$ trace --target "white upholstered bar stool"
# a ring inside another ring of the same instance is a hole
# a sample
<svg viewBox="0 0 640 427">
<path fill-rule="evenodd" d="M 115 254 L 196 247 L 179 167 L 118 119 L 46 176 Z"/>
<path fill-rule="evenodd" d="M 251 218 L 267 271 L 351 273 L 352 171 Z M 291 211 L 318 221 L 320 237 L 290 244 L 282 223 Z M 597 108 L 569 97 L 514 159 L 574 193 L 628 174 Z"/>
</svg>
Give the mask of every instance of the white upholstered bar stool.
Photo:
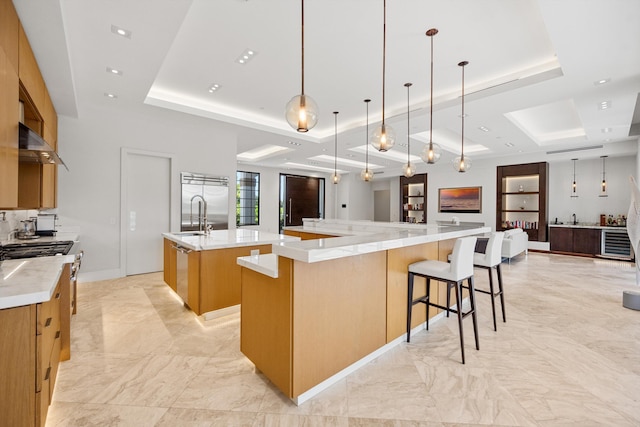
<svg viewBox="0 0 640 427">
<path fill-rule="evenodd" d="M 436 260 L 426 260 L 413 263 L 408 266 L 407 342 L 410 342 L 411 320 L 412 309 L 415 304 L 422 303 L 426 305 L 426 327 L 428 331 L 429 313 L 429 307 L 431 306 L 457 313 L 462 357 L 462 363 L 465 363 L 463 326 L 462 321 L 466 316 L 472 316 L 476 349 L 479 350 L 478 332 L 475 308 L 473 255 L 477 238 L 472 236 L 456 239 L 449 263 Z M 442 306 L 430 300 L 430 283 L 431 279 L 447 283 L 447 290 L 455 286 L 456 308 Z M 414 276 L 426 277 L 426 296 L 413 299 Z M 470 308 L 466 313 L 462 311 L 462 284 L 466 279 L 468 283 Z"/>
<path fill-rule="evenodd" d="M 474 252 L 473 256 L 474 258 L 473 262 L 475 267 L 483 268 L 488 270 L 489 278 L 489 290 L 477 289 L 475 291 L 486 294 L 491 295 L 492 312 L 493 316 L 494 331 L 497 331 L 495 304 L 495 298 L 499 296 L 501 303 L 503 322 L 506 322 L 505 308 L 501 267 L 502 258 L 501 255 L 502 242 L 504 237 L 504 232 L 495 232 L 489 237 L 486 248 L 485 253 Z M 492 269 L 496 268 L 498 281 L 498 291 L 496 292 L 494 288 Z"/>
</svg>

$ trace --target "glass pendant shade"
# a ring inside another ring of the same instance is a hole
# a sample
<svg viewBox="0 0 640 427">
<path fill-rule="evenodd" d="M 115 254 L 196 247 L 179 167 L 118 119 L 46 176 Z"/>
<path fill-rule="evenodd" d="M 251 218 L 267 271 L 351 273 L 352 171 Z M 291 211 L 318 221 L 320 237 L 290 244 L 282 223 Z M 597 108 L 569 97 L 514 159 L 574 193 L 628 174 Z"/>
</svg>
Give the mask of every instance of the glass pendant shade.
<svg viewBox="0 0 640 427">
<path fill-rule="evenodd" d="M 367 168 L 367 169 L 361 171 L 361 172 L 360 176 L 363 181 L 368 182 L 372 181 L 374 177 L 374 176 L 373 172 Z"/>
<path fill-rule="evenodd" d="M 331 175 L 331 180 L 333 184 L 338 184 L 340 182 L 341 176 L 335 172 Z"/>
<path fill-rule="evenodd" d="M 464 123 L 465 117 L 464 90 L 464 69 L 467 64 L 468 66 L 468 61 L 462 61 L 458 64 L 462 69 L 462 86 L 461 107 L 462 105 L 461 114 L 461 155 L 453 160 L 453 167 L 455 171 L 462 173 L 466 172 L 471 169 L 472 164 L 471 159 L 464 155 Z"/>
<path fill-rule="evenodd" d="M 416 170 L 415 165 L 411 163 L 408 163 L 403 165 L 403 173 L 405 177 L 409 178 L 415 175 Z"/>
<path fill-rule="evenodd" d="M 462 173 L 467 172 L 470 168 L 471 170 L 472 163 L 471 159 L 465 156 L 466 157 L 456 157 L 453 161 L 453 167 L 455 171 Z"/>
<path fill-rule="evenodd" d="M 286 119 L 290 126 L 300 132 L 306 132 L 311 129 L 317 124 L 318 118 L 318 107 L 316 102 L 308 95 L 301 94 L 295 96 L 287 103 L 285 113 Z"/>
<path fill-rule="evenodd" d="M 421 157 L 423 161 L 429 164 L 433 164 L 437 162 L 440 158 L 442 154 L 442 150 L 440 146 L 436 143 L 432 143 L 425 146 L 421 153 Z"/>
<path fill-rule="evenodd" d="M 375 129 L 370 139 L 371 145 L 377 150 L 381 152 L 385 152 L 392 148 L 395 144 L 395 140 L 396 136 L 393 128 L 387 125 L 381 125 Z"/>
</svg>

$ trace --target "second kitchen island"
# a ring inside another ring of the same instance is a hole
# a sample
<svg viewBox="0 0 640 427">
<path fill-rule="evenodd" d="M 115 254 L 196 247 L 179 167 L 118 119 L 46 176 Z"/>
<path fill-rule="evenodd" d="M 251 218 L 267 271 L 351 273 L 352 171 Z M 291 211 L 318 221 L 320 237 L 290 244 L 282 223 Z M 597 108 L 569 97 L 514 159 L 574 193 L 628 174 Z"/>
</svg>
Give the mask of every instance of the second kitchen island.
<svg viewBox="0 0 640 427">
<path fill-rule="evenodd" d="M 359 235 L 295 242 L 274 246 L 271 254 L 241 258 L 237 261 L 242 266 L 241 351 L 288 397 L 299 405 L 346 375 L 404 340 L 406 331 L 407 267 L 410 263 L 425 259 L 446 260 L 457 238 L 490 232 L 490 228 L 482 226 L 451 226 L 325 221 L 313 224 L 307 231 L 330 235 L 352 231 Z M 432 282 L 432 296 L 444 304 L 446 286 Z M 425 311 L 416 309 L 412 319 L 414 328 L 425 322 Z M 416 277 L 415 296 L 425 295 L 425 281 Z"/>
<path fill-rule="evenodd" d="M 231 309 L 240 303 L 240 268 L 236 262 L 236 258 L 250 255 L 252 250 L 256 250 L 263 254 L 272 252 L 272 245 L 300 240 L 296 237 L 245 229 L 213 230 L 208 234 L 193 232 L 163 233 L 164 241 L 164 280 L 181 298 L 188 307 L 198 315 L 203 315 L 207 318 L 228 313 L 224 309 Z"/>
</svg>

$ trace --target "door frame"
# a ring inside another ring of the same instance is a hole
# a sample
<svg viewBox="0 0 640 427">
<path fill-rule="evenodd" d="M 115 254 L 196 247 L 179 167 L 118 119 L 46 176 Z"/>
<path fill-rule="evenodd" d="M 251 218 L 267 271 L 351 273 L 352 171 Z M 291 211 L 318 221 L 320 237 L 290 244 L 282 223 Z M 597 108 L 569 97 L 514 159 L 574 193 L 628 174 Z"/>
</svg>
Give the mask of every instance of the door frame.
<svg viewBox="0 0 640 427">
<path fill-rule="evenodd" d="M 288 173 L 284 173 L 280 172 L 278 179 L 279 188 L 278 195 L 278 225 L 279 233 L 282 233 L 283 229 L 282 227 L 286 227 L 286 207 L 285 205 L 283 217 L 280 214 L 280 204 L 284 202 L 286 204 L 282 197 L 286 192 L 286 177 L 311 178 L 319 179 L 319 192 L 322 191 L 321 200 L 319 197 L 319 210 L 321 213 L 322 218 L 326 218 L 326 181 L 324 177 L 310 176 Z M 284 179 L 285 187 L 283 187 L 283 177 Z"/>
<path fill-rule="evenodd" d="M 176 217 L 174 212 L 175 200 L 174 177 L 177 175 L 173 153 L 167 153 L 121 147 L 121 158 L 120 167 L 121 167 L 120 194 L 120 277 L 126 277 L 127 265 L 127 226 L 128 222 L 127 217 L 127 198 L 128 178 L 127 174 L 129 163 L 128 162 L 130 154 L 164 158 L 169 160 L 170 166 L 170 172 L 169 201 L 170 205 L 169 216 L 169 223 L 172 228 Z"/>
</svg>

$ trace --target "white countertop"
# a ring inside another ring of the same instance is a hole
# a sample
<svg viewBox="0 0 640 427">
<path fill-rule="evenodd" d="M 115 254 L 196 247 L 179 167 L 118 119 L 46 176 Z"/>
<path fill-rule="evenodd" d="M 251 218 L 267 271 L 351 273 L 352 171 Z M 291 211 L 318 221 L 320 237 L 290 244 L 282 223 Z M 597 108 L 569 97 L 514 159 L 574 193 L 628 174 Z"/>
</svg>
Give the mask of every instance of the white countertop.
<svg viewBox="0 0 640 427">
<path fill-rule="evenodd" d="M 75 257 L 71 255 L 65 255 L 0 261 L 0 309 L 16 307 L 49 301 L 61 275 L 64 264 L 73 263 Z"/>
<path fill-rule="evenodd" d="M 471 226 L 465 226 L 426 224 L 383 223 L 370 221 L 314 220 L 304 222 L 304 226 L 296 230 L 319 233 L 334 234 L 339 231 L 346 234 L 351 231 L 357 232 L 357 235 L 281 243 L 272 247 L 272 254 L 238 258 L 237 263 L 242 266 L 274 278 L 278 278 L 278 265 L 276 255 L 308 263 L 318 262 L 392 249 L 486 233 L 491 231 L 490 227 L 477 225 Z"/>
<path fill-rule="evenodd" d="M 162 233 L 164 237 L 186 248 L 198 251 L 205 250 L 220 249 L 247 246 L 274 244 L 274 246 L 286 242 L 292 242 L 299 241 L 300 237 L 289 236 L 247 229 L 233 229 L 231 230 L 213 230 L 207 235 L 192 232 Z"/>
</svg>

